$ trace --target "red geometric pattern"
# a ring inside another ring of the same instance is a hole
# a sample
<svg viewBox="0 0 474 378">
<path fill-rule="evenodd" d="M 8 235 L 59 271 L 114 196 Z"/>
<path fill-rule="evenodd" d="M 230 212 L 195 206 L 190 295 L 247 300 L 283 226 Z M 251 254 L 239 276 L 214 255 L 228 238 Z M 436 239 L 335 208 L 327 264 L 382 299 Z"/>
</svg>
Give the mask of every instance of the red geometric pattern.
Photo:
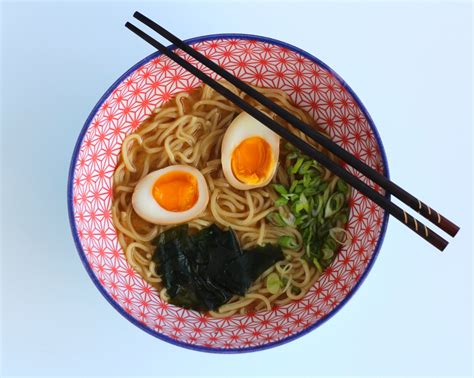
<svg viewBox="0 0 474 378">
<path fill-rule="evenodd" d="M 153 331 L 185 343 L 212 348 L 240 348 L 253 347 L 284 339 L 307 328 L 332 311 L 351 291 L 363 274 L 374 251 L 382 229 L 384 211 L 354 190 L 351 200 L 349 228 L 352 238 L 350 245 L 342 250 L 337 259 L 303 299 L 268 311 L 222 319 L 214 319 L 193 311 L 185 310 L 163 302 L 153 288 L 147 283 L 128 265 L 117 239 L 111 216 L 112 177 L 122 142 L 157 106 L 161 105 L 178 92 L 200 85 L 200 81 L 164 56 L 159 56 L 138 68 L 118 85 L 104 102 L 93 118 L 84 136 L 74 170 L 73 187 L 73 210 L 78 236 L 88 262 L 100 283 L 118 305 L 137 320 Z M 271 43 L 244 39 L 218 39 L 194 43 L 194 47 L 240 78 L 255 85 L 282 89 L 288 93 L 295 103 L 310 113 L 336 142 L 376 169 L 383 170 L 383 164 L 377 141 L 364 114 L 350 94 L 332 74 L 311 60 L 293 51 Z"/>
</svg>

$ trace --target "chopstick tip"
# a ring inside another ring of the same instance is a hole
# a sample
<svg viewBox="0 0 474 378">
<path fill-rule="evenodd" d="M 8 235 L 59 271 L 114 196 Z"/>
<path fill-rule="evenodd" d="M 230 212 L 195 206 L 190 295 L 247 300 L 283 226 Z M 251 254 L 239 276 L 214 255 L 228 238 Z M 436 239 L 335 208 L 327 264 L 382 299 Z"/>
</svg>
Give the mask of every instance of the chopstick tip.
<svg viewBox="0 0 474 378">
<path fill-rule="evenodd" d="M 444 251 L 448 245 L 448 242 L 443 243 L 442 245 L 438 246 L 438 248 L 440 252 L 444 252 Z"/>
<path fill-rule="evenodd" d="M 141 13 L 142 12 L 136 11 L 133 13 L 133 17 L 141 21 L 144 21 L 142 20 L 146 19 L 148 18 Z"/>
<path fill-rule="evenodd" d="M 451 236 L 454 237 L 456 236 L 460 229 L 460 227 L 456 225 L 455 226 Z"/>
</svg>

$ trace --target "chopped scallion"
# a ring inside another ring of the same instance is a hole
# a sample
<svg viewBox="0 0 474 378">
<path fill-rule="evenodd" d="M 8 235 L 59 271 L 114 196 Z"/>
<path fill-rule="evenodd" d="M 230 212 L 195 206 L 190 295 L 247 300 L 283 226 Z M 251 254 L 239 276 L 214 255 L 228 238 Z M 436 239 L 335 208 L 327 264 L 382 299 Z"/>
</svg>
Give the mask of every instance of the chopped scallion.
<svg viewBox="0 0 474 378">
<path fill-rule="evenodd" d="M 276 294 L 281 290 L 282 284 L 282 283 L 278 274 L 274 272 L 268 275 L 266 279 L 266 287 L 268 291 L 272 294 Z"/>
<path fill-rule="evenodd" d="M 303 157 L 299 157 L 296 162 L 291 169 L 291 173 L 296 174 L 299 170 L 304 161 L 304 159 Z"/>
<path fill-rule="evenodd" d="M 313 263 L 319 272 L 322 273 L 323 271 L 323 270 L 317 258 L 313 258 Z"/>
<path fill-rule="evenodd" d="M 310 159 L 309 161 L 305 161 L 301 166 L 298 171 L 300 175 L 305 175 L 309 170 L 312 166 L 312 162 Z"/>
<path fill-rule="evenodd" d="M 336 192 L 330 196 L 326 204 L 325 212 L 324 217 L 326 218 L 330 217 L 339 211 L 342 207 L 344 203 L 344 199 L 345 199 L 343 194 L 339 192 Z"/>
<path fill-rule="evenodd" d="M 350 236 L 345 229 L 348 220 L 349 212 L 348 202 L 350 195 L 350 188 L 347 183 L 330 173 L 320 164 L 303 154 L 292 146 L 287 146 L 287 153 L 285 161 L 285 168 L 288 173 L 289 184 L 286 186 L 278 184 L 273 186 L 279 196 L 274 203 L 278 210 L 266 216 L 273 224 L 282 227 L 290 225 L 297 228 L 302 235 L 305 257 L 308 261 L 312 261 L 317 270 L 321 272 L 330 265 L 336 256 L 340 245 L 344 245 L 350 240 Z M 279 238 L 279 243 L 283 248 L 296 249 L 301 247 L 293 236 L 285 235 Z"/>
<path fill-rule="evenodd" d="M 346 194 L 348 192 L 349 188 L 348 184 L 344 181 L 342 179 L 338 179 L 337 184 L 337 190 L 344 194 Z"/>
<path fill-rule="evenodd" d="M 286 205 L 288 203 L 288 199 L 284 197 L 282 197 L 278 198 L 275 202 L 275 206 L 277 207 L 280 207 Z"/>
<path fill-rule="evenodd" d="M 299 246 L 296 240 L 293 236 L 287 235 L 282 235 L 278 240 L 279 245 L 284 248 L 292 249 L 296 250 L 300 247 Z"/>
<path fill-rule="evenodd" d="M 281 215 L 277 212 L 271 212 L 273 213 L 269 213 L 266 218 L 274 225 L 279 227 L 283 227 L 287 226 L 287 224 Z"/>
<path fill-rule="evenodd" d="M 273 187 L 277 193 L 278 193 L 283 196 L 287 195 L 288 193 L 286 189 L 283 185 L 279 184 L 274 184 Z"/>
</svg>

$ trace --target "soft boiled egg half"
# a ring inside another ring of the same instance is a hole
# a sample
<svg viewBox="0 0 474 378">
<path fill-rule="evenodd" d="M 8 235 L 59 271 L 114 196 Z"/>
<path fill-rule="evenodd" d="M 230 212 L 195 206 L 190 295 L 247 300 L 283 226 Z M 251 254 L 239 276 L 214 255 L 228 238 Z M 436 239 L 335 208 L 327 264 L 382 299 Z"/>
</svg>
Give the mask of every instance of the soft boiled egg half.
<svg viewBox="0 0 474 378">
<path fill-rule="evenodd" d="M 244 190 L 266 186 L 271 180 L 276 172 L 278 161 L 280 139 L 278 135 L 247 113 L 243 112 L 236 117 L 227 129 L 223 138 L 221 152 L 221 160 L 223 172 L 229 184 L 237 189 Z"/>
<path fill-rule="evenodd" d="M 183 223 L 197 217 L 205 210 L 209 200 L 208 188 L 204 176 L 194 167 L 183 165 L 173 165 L 153 172 L 142 178 L 136 185 L 132 198 L 132 204 L 135 211 L 140 217 L 152 223 L 162 225 Z"/>
</svg>

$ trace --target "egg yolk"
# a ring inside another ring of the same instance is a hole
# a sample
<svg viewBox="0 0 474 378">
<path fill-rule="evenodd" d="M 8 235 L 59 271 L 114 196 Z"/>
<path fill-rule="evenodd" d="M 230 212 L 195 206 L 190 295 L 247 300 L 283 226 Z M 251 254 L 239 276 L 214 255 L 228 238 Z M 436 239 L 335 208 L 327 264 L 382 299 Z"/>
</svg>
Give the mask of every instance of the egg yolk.
<svg viewBox="0 0 474 378">
<path fill-rule="evenodd" d="M 267 178 L 273 166 L 273 155 L 271 147 L 267 141 L 260 137 L 252 137 L 244 140 L 233 150 L 231 161 L 231 165 L 233 173 L 238 180 L 244 183 L 251 184 L 257 184 Z"/>
<path fill-rule="evenodd" d="M 186 211 L 194 206 L 198 199 L 199 194 L 197 180 L 192 174 L 181 171 L 175 171 L 164 174 L 156 180 L 153 186 L 152 191 L 153 196 L 160 206 L 169 211 L 178 212 Z"/>
</svg>

